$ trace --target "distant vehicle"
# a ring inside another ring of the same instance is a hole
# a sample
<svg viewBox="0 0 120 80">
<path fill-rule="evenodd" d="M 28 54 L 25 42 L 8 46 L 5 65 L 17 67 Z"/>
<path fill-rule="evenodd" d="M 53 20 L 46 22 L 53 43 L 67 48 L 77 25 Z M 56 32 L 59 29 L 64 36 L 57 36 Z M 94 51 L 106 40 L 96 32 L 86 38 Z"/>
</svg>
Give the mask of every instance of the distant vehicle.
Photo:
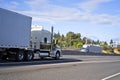
<svg viewBox="0 0 120 80">
<path fill-rule="evenodd" d="M 100 46 L 92 45 L 88 45 L 87 44 L 83 45 L 83 47 L 79 50 L 82 52 L 86 52 L 91 53 L 89 52 L 94 53 L 102 53 L 102 47 Z"/>
<path fill-rule="evenodd" d="M 82 48 L 81 47 L 80 52 L 88 52 L 88 49 L 84 48 Z"/>
<path fill-rule="evenodd" d="M 28 16 L 27 16 L 14 12 L 4 9 L 0 8 L 0 58 L 1 60 L 10 59 L 14 59 L 18 61 L 22 61 L 25 60 L 29 61 L 33 59 L 36 53 L 37 54 L 39 55 L 37 56 L 43 59 L 45 57 L 52 57 L 56 59 L 59 59 L 61 55 L 61 49 L 57 47 L 57 43 L 54 43 L 53 36 L 53 28 L 51 29 L 52 31 L 50 32 L 46 30 L 35 28 L 31 30 L 31 26 L 32 18 Z"/>
</svg>

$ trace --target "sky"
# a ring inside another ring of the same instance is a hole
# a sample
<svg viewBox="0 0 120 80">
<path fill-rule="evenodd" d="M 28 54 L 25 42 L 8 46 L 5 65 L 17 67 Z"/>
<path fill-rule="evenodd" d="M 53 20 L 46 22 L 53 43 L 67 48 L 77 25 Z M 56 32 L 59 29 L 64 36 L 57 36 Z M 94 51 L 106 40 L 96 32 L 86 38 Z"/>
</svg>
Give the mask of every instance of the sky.
<svg viewBox="0 0 120 80">
<path fill-rule="evenodd" d="M 80 34 L 84 37 L 87 37 L 94 40 L 106 41 L 110 41 L 112 39 L 115 41 L 120 41 L 120 0 L 0 0 L 0 7 L 6 9 L 20 13 L 32 17 L 32 25 L 36 25 L 43 26 L 44 29 L 49 30 L 51 29 L 51 26 L 54 26 L 54 32 L 60 32 L 60 34 L 65 34 L 70 31 L 77 33 L 82 33 Z"/>
</svg>

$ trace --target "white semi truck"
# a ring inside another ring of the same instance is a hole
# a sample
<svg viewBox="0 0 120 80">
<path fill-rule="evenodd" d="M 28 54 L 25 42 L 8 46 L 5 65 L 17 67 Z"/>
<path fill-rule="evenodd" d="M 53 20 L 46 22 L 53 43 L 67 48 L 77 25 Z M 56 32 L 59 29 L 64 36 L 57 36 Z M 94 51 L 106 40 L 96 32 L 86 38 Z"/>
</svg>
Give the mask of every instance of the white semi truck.
<svg viewBox="0 0 120 80">
<path fill-rule="evenodd" d="M 79 50 L 82 52 L 95 53 L 102 53 L 102 47 L 100 46 L 92 45 L 87 44 L 83 45 L 83 47 Z"/>
<path fill-rule="evenodd" d="M 27 61 L 34 59 L 34 58 L 36 55 L 36 54 L 41 58 L 48 57 L 52 57 L 56 59 L 59 59 L 61 55 L 61 49 L 56 46 L 58 45 L 54 43 L 53 36 L 53 29 L 52 27 L 51 32 L 48 31 L 43 29 L 39 29 L 39 27 L 33 27 L 31 31 L 31 26 L 32 18 L 28 16 L 23 15 L 15 12 L 0 8 L 0 60 L 10 59 L 14 59 L 18 61 L 28 60 Z"/>
</svg>

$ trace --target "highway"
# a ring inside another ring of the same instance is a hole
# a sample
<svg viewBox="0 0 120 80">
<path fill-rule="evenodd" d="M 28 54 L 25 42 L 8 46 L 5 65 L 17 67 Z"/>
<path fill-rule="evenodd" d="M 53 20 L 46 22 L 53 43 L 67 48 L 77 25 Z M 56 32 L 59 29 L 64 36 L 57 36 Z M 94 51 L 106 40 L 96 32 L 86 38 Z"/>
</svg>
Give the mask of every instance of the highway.
<svg viewBox="0 0 120 80">
<path fill-rule="evenodd" d="M 45 59 L 47 60 L 39 60 L 41 61 L 36 60 L 29 62 L 1 62 L 0 65 L 0 80 L 120 80 L 120 56 L 103 56 L 79 55 L 63 55 L 63 57 L 59 60 Z"/>
</svg>

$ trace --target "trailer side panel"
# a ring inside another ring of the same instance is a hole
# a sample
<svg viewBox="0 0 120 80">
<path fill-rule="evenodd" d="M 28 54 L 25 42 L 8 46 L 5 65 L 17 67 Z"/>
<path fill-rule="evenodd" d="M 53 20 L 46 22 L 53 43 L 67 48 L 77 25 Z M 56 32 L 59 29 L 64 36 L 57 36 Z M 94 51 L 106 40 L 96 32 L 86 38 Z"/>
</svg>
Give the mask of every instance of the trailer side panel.
<svg viewBox="0 0 120 80">
<path fill-rule="evenodd" d="M 29 46 L 30 36 L 31 26 L 31 22 L 32 18 L 24 15 L 19 14 L 15 12 L 10 11 L 0 8 L 0 47 L 3 48 L 28 48 Z"/>
</svg>

